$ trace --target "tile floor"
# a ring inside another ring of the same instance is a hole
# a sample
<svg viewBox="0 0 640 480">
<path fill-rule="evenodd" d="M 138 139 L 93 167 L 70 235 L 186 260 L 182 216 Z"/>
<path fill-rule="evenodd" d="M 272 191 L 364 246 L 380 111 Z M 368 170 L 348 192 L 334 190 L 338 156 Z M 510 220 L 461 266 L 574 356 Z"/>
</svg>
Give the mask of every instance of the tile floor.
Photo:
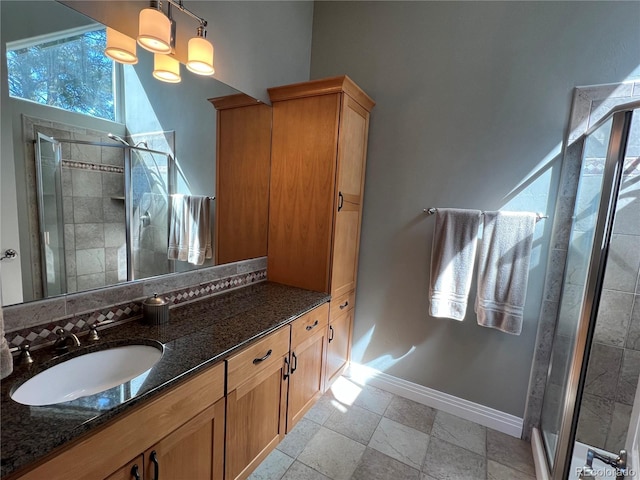
<svg viewBox="0 0 640 480">
<path fill-rule="evenodd" d="M 416 480 L 536 480 L 530 444 L 499 432 L 370 386 L 361 386 L 345 377 L 341 377 L 253 473 L 249 480 Z"/>
</svg>

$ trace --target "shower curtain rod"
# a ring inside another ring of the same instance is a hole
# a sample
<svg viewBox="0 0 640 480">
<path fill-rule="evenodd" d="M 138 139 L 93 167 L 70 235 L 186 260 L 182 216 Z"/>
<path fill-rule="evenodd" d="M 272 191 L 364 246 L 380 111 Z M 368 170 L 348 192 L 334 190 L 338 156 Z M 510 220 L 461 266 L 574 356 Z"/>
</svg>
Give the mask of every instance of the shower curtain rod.
<svg viewBox="0 0 640 480">
<path fill-rule="evenodd" d="M 438 210 L 437 208 L 430 207 L 432 208 L 427 208 L 423 209 L 423 212 L 428 215 L 432 215 L 436 213 Z M 536 213 L 537 218 L 536 221 L 540 221 L 539 220 L 548 218 L 548 215 L 545 215 L 540 213 Z M 485 211 L 482 211 L 480 215 L 484 215 Z"/>
</svg>

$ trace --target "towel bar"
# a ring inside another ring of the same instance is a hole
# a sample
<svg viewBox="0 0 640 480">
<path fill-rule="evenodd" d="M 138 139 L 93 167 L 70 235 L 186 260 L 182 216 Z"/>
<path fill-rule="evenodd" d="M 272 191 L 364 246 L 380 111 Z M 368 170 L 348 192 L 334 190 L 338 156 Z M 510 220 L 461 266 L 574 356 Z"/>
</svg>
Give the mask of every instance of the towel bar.
<svg viewBox="0 0 640 480">
<path fill-rule="evenodd" d="M 428 215 L 432 215 L 436 213 L 438 209 L 433 207 L 429 208 L 425 208 L 424 207 L 423 212 Z M 548 218 L 548 215 L 540 214 L 542 213 L 537 213 L 537 221 Z M 485 214 L 481 211 L 481 215 Z"/>
</svg>

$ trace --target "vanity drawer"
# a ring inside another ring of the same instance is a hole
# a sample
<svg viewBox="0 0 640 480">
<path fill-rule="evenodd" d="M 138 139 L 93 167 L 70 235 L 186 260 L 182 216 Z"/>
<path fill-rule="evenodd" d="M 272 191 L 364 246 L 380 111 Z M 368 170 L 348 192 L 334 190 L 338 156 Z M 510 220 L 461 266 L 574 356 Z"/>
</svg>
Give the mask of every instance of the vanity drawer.
<svg viewBox="0 0 640 480">
<path fill-rule="evenodd" d="M 291 342 L 294 347 L 298 345 L 307 338 L 310 337 L 319 331 L 324 331 L 328 323 L 329 304 L 327 303 L 305 314 L 299 318 L 292 322 Z"/>
<path fill-rule="evenodd" d="M 277 362 L 282 362 L 282 357 L 288 354 L 289 350 L 290 330 L 290 326 L 288 325 L 279 329 L 227 359 L 227 392 L 233 391 L 241 384 L 253 376 Z"/>
<path fill-rule="evenodd" d="M 330 322 L 332 322 L 338 317 L 345 312 L 353 309 L 355 305 L 355 289 L 349 292 L 342 295 L 331 300 L 330 305 L 331 305 L 330 312 Z"/>
</svg>

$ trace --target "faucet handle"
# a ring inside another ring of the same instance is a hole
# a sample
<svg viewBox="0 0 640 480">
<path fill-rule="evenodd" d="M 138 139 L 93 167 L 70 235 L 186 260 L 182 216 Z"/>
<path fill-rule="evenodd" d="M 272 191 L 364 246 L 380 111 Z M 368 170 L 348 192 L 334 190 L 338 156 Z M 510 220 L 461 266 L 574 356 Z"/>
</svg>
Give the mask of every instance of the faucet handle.
<svg viewBox="0 0 640 480">
<path fill-rule="evenodd" d="M 20 354 L 18 358 L 18 362 L 22 364 L 32 364 L 34 361 L 30 353 L 30 345 L 31 344 L 27 343 L 20 346 Z"/>
</svg>

